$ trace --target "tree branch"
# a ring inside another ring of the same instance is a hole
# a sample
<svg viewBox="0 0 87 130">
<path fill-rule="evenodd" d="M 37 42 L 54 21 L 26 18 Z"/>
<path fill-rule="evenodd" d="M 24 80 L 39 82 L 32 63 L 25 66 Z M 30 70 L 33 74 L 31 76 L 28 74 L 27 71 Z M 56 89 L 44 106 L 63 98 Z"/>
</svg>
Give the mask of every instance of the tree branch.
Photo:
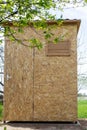
<svg viewBox="0 0 87 130">
<path fill-rule="evenodd" d="M 3 4 L 1 5 L 5 4 L 9 4 L 11 2 L 7 2 L 3 1 L 4 2 L 0 2 L 0 4 Z"/>
<path fill-rule="evenodd" d="M 1 92 L 3 95 L 4 92 L 0 90 L 0 94 Z"/>
<path fill-rule="evenodd" d="M 1 20 L 0 19 L 0 23 L 1 23 L 5 20 L 12 16 L 13 16 L 18 13 L 18 10 L 5 17 Z"/>
<path fill-rule="evenodd" d="M 39 47 L 37 46 L 31 46 L 33 45 L 30 46 L 23 43 L 22 40 L 16 38 L 13 33 L 12 33 L 10 28 L 9 27 L 10 36 L 12 36 L 14 40 L 21 44 L 22 45 L 26 47 L 31 47 L 29 48 L 35 47 Z"/>
<path fill-rule="evenodd" d="M 0 85 L 4 86 L 5 85 L 1 82 L 0 81 Z"/>
<path fill-rule="evenodd" d="M 0 74 L 4 74 L 4 72 L 0 72 Z"/>
<path fill-rule="evenodd" d="M 25 46 L 27 47 L 31 47 L 25 44 L 20 40 L 15 37 L 11 31 L 10 27 L 9 30 L 9 31 L 11 35 L 14 39 L 16 41 L 19 43 L 20 43 Z"/>
</svg>

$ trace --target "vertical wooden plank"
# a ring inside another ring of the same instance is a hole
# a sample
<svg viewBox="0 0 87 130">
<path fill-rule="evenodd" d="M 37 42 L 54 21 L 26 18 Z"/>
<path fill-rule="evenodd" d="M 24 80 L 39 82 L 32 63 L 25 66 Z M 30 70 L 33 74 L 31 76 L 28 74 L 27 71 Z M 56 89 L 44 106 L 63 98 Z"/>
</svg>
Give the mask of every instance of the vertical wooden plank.
<svg viewBox="0 0 87 130">
<path fill-rule="evenodd" d="M 18 44 L 8 40 L 7 38 L 5 46 L 5 78 L 4 99 L 4 120 L 15 121 L 29 121 L 33 120 L 33 86 L 33 75 L 32 70 L 33 72 L 32 63 L 32 50 L 28 49 L 30 48 L 25 47 L 22 45 L 18 45 Z"/>
</svg>

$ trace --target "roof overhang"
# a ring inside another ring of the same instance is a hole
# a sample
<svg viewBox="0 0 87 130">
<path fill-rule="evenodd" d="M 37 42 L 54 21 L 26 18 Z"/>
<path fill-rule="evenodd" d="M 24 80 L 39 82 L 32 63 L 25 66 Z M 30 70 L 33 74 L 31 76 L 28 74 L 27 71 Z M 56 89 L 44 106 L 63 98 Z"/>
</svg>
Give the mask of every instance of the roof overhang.
<svg viewBox="0 0 87 130">
<path fill-rule="evenodd" d="M 50 21 L 46 21 L 48 25 L 58 25 L 58 22 L 61 22 L 62 23 L 61 26 L 64 25 L 77 25 L 77 33 L 78 31 L 80 26 L 81 20 L 75 20 L 77 19 L 73 20 L 65 19 L 66 20 L 62 19 L 59 19 L 61 20 Z M 3 23 L 3 26 L 16 26 L 18 25 L 13 23 L 19 23 L 16 21 L 10 22 L 6 21 L 8 22 Z M 33 22 L 32 22 L 28 22 L 30 23 L 26 25 L 29 26 L 33 25 Z M 34 21 L 34 22 L 38 22 L 39 21 Z"/>
</svg>

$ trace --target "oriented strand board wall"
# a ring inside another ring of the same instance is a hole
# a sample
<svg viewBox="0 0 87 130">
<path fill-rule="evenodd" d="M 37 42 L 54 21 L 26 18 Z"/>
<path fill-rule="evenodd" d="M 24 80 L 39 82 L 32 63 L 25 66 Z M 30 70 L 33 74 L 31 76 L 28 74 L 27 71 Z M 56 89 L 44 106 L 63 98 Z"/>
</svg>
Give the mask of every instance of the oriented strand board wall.
<svg viewBox="0 0 87 130">
<path fill-rule="evenodd" d="M 15 45 L 17 44 L 11 42 L 7 39 L 6 38 L 5 59 L 5 92 L 4 101 L 5 99 L 4 108 L 4 120 L 17 121 L 76 121 L 77 119 L 77 64 L 76 43 L 77 29 L 77 25 L 73 24 L 75 25 L 71 25 L 59 27 L 54 28 L 52 31 L 55 35 L 56 36 L 67 33 L 67 34 L 64 38 L 64 40 L 70 40 L 71 46 L 71 55 L 69 56 L 51 56 L 53 57 L 46 56 L 46 52 L 45 50 L 46 45 L 44 45 L 43 49 L 39 51 L 37 48 L 31 49 L 27 48 L 22 45 Z M 33 28 L 28 27 L 24 29 L 24 34 L 22 35 L 17 34 L 18 37 L 22 37 L 26 44 L 26 40 L 28 37 L 28 39 L 32 37 L 37 37 L 42 40 L 43 43 L 45 41 L 43 35 L 42 36 L 42 31 L 38 30 L 38 34 Z M 11 76 L 12 77 L 8 80 L 6 79 L 7 75 Z"/>
<path fill-rule="evenodd" d="M 62 34 L 62 32 L 67 32 L 68 34 L 65 38 L 65 40 L 69 39 L 71 43 L 71 56 L 57 56 L 47 57 L 45 53 L 45 47 L 40 51 L 39 52 L 36 48 L 35 53 L 35 72 L 34 70 L 35 75 L 34 80 L 35 80 L 34 89 L 34 104 L 35 102 L 34 111 L 34 119 L 38 121 L 40 120 L 43 121 L 73 121 L 77 120 L 77 68 L 76 55 L 77 57 L 76 50 L 76 38 L 77 30 L 76 26 L 66 26 L 61 29 L 60 34 Z M 54 29 L 54 33 L 57 37 L 59 35 L 58 32 L 59 28 Z"/>
<path fill-rule="evenodd" d="M 16 45 L 16 44 L 11 42 L 8 40 L 7 39 L 5 46 L 5 85 L 4 92 L 5 90 L 4 97 L 4 120 L 17 121 L 29 120 L 33 120 L 33 76 L 32 59 L 32 50 L 29 50 L 29 48 L 24 47 L 20 45 Z"/>
</svg>

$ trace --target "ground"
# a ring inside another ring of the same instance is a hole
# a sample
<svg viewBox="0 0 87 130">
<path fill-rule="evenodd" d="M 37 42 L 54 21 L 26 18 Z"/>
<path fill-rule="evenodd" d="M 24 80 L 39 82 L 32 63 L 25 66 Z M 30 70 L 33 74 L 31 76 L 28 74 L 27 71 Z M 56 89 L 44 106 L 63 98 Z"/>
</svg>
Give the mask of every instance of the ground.
<svg viewBox="0 0 87 130">
<path fill-rule="evenodd" d="M 23 123 L 11 123 L 13 122 L 9 123 L 5 123 L 7 124 L 0 123 L 0 130 L 4 130 L 5 127 L 6 129 L 7 130 L 87 130 L 87 119 L 82 120 L 80 119 L 77 124 L 67 123 L 28 123 L 30 122 L 25 123 L 21 122 Z"/>
</svg>

